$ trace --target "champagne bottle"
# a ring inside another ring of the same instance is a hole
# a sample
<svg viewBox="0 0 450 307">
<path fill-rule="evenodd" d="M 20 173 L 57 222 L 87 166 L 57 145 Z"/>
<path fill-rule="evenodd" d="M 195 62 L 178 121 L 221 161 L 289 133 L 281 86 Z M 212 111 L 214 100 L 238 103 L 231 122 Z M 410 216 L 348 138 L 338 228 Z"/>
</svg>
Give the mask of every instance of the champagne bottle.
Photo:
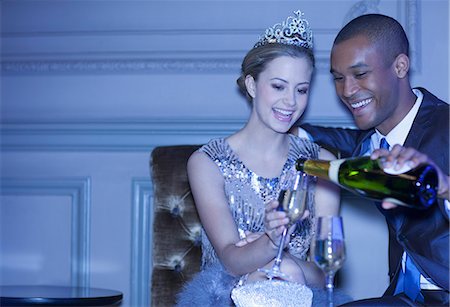
<svg viewBox="0 0 450 307">
<path fill-rule="evenodd" d="M 386 199 L 395 204 L 422 209 L 427 208 L 436 202 L 438 186 L 438 176 L 436 170 L 432 165 L 426 164 L 422 164 L 413 169 L 406 166 L 397 171 L 392 168 L 383 168 L 382 163 L 382 158 L 375 160 L 371 160 L 370 157 L 358 157 L 360 158 L 341 159 L 330 161 L 305 159 L 301 158 L 296 161 L 296 169 L 311 175 L 324 179 L 329 180 L 335 183 L 349 191 L 364 197 L 376 200 L 381 200 Z"/>
</svg>

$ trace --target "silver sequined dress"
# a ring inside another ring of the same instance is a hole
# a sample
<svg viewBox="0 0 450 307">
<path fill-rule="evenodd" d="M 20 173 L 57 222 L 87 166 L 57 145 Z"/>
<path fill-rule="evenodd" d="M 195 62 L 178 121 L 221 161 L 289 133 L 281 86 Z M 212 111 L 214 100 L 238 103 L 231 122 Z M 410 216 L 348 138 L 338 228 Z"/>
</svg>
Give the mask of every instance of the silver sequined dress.
<svg viewBox="0 0 450 307">
<path fill-rule="evenodd" d="M 274 178 L 266 178 L 259 176 L 246 166 L 233 151 L 224 138 L 214 139 L 199 149 L 210 157 L 220 169 L 224 179 L 224 190 L 234 219 L 241 238 L 245 238 L 245 232 L 264 232 L 264 207 L 267 202 L 277 198 L 284 178 L 291 172 L 295 171 L 295 162 L 299 157 L 318 158 L 319 145 L 290 134 L 290 146 L 288 156 L 280 175 Z M 296 230 L 292 235 L 289 247 L 289 253 L 305 261 L 313 233 L 314 204 L 313 188 L 310 188 L 308 198 L 308 207 L 310 214 L 308 218 L 300 222 Z M 203 229 L 202 231 L 202 268 L 206 267 L 219 261 L 215 252 Z"/>
</svg>

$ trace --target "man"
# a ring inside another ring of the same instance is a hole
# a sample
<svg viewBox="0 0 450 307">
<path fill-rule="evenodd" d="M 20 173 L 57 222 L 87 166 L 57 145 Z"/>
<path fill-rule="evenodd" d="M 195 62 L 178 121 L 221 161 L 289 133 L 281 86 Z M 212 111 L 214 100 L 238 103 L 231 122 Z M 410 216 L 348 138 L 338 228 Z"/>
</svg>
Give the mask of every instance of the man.
<svg viewBox="0 0 450 307">
<path fill-rule="evenodd" d="M 317 127 L 309 125 L 301 126 L 314 141 L 325 147 L 338 149 L 343 157 L 369 155 L 375 150 L 373 157 L 379 155 L 380 141 L 384 139 L 383 148 L 392 149 L 392 156 L 412 158 L 436 164 L 440 175 L 440 198 L 448 198 L 449 142 L 449 106 L 423 88 L 412 89 L 408 77 L 410 63 L 408 54 L 409 44 L 404 30 L 396 20 L 380 14 L 370 14 L 358 17 L 348 23 L 338 34 L 333 44 L 331 55 L 331 72 L 334 78 L 336 92 L 344 104 L 350 109 L 359 130 Z M 379 204 L 377 206 L 386 219 L 389 230 L 389 274 L 391 283 L 382 298 L 371 299 L 350 303 L 355 305 L 390 306 L 403 306 L 420 304 L 449 306 L 449 225 L 445 202 L 441 199 L 437 204 L 426 210 L 415 210 L 401 207 L 385 210 L 388 206 Z M 300 129 L 292 132 L 301 135 L 305 132 Z"/>
</svg>

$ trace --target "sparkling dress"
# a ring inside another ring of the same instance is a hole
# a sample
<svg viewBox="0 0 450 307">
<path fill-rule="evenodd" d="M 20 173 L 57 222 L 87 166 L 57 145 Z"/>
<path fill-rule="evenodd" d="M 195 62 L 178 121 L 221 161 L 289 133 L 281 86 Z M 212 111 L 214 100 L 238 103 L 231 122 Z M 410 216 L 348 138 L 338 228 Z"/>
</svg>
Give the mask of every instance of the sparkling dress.
<svg viewBox="0 0 450 307">
<path fill-rule="evenodd" d="M 242 162 L 224 138 L 214 139 L 199 149 L 213 160 L 224 177 L 224 190 L 232 215 L 241 238 L 245 238 L 245 232 L 264 232 L 264 209 L 267 202 L 277 198 L 285 179 L 295 171 L 295 162 L 300 157 L 317 159 L 320 146 L 310 141 L 290 134 L 290 145 L 287 159 L 279 176 L 274 178 L 268 178 L 262 177 L 255 173 Z M 191 281 L 187 283 L 177 297 L 177 306 L 232 306 L 231 291 L 238 285 L 242 285 L 245 280 L 246 276 L 234 277 L 227 273 L 216 254 L 203 228 L 202 230 L 202 270 Z M 289 243 L 289 253 L 302 260 L 306 260 L 313 235 L 315 210 L 314 209 L 314 184 L 310 184 L 307 207 L 310 212 L 309 217 L 298 223 Z"/>
<path fill-rule="evenodd" d="M 290 173 L 295 172 L 295 161 L 301 157 L 318 159 L 319 145 L 293 135 L 289 135 L 290 139 L 290 146 L 287 159 L 279 176 L 274 178 L 266 178 L 259 176 L 246 166 L 235 153 L 224 138 L 214 139 L 199 149 L 210 157 L 220 169 L 224 179 L 224 188 L 231 212 L 241 239 L 245 237 L 245 232 L 264 232 L 264 209 L 267 202 L 277 198 L 284 180 Z M 314 209 L 314 188 L 310 188 L 307 207 L 310 212 L 309 217 L 301 222 L 291 236 L 289 247 L 289 253 L 302 260 L 306 259 L 313 233 Z M 219 261 L 217 256 L 203 229 L 202 232 L 202 268 Z"/>
</svg>

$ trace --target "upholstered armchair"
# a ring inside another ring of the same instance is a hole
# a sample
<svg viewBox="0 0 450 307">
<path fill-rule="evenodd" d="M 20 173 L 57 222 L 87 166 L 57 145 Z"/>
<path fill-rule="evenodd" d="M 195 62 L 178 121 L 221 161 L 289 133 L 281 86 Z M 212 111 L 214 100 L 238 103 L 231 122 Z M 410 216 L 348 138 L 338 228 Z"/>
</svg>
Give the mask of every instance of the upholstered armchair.
<svg viewBox="0 0 450 307">
<path fill-rule="evenodd" d="M 174 306 L 175 298 L 185 282 L 191 279 L 194 274 L 200 270 L 201 256 L 201 227 L 188 182 L 186 168 L 186 164 L 189 157 L 200 145 L 180 145 L 178 146 L 166 146 L 156 147 L 152 152 L 150 166 L 154 191 L 153 206 L 153 224 L 152 269 L 151 294 L 152 306 Z"/>
</svg>

